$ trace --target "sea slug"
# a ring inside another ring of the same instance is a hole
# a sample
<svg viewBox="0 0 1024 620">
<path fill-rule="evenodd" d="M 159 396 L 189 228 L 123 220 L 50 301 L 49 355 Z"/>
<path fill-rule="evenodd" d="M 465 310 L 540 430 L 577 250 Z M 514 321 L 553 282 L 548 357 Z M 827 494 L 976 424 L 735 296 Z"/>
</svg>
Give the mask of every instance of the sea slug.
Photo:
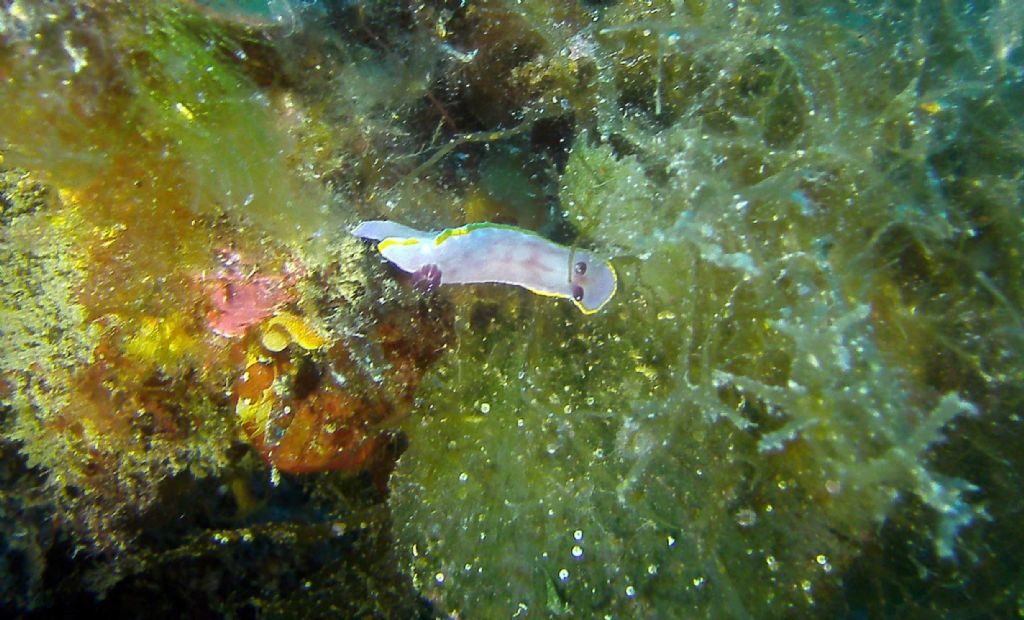
<svg viewBox="0 0 1024 620">
<path fill-rule="evenodd" d="M 476 223 L 435 232 L 426 232 L 388 221 L 366 221 L 353 230 L 353 235 L 378 242 L 377 247 L 382 256 L 413 276 L 416 284 L 428 289 L 444 284 L 499 283 L 517 285 L 537 294 L 572 300 L 583 313 L 592 314 L 604 307 L 613 296 L 617 288 L 617 275 L 609 262 L 595 257 L 588 252 L 554 243 L 530 231 L 511 226 L 488 223 Z"/>
</svg>

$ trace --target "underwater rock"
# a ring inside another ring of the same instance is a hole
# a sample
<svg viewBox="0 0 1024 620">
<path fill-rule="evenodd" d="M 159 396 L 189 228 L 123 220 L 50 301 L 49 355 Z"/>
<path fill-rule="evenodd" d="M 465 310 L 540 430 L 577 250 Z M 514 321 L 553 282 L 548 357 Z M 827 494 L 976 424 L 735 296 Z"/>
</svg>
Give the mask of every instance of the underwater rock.
<svg viewBox="0 0 1024 620">
<path fill-rule="evenodd" d="M 91 5 L 56 2 L 51 13 L 21 2 L 0 10 L 0 54 L 5 62 L 0 98 L 12 121 L 0 128 L 4 165 L 26 165 L 30 176 L 12 170 L 4 174 L 1 250 L 5 317 L 0 329 L 8 345 L 0 355 L 3 405 L 12 411 L 4 432 L 45 475 L 56 507 L 76 545 L 102 551 L 128 551 L 144 516 L 160 501 L 163 484 L 178 475 L 215 476 L 239 458 L 237 437 L 241 435 L 283 471 L 358 470 L 371 457 L 378 436 L 407 411 L 418 379 L 446 341 L 443 312 L 420 318 L 421 300 L 368 282 L 371 263 L 360 263 L 361 246 L 336 242 L 344 235 L 344 216 L 327 210 L 325 188 L 310 180 L 267 95 L 254 84 L 244 47 L 259 43 L 224 30 L 177 3 L 140 3 L 131 15 L 114 5 Z M 272 394 L 251 388 L 266 414 L 232 409 L 233 383 L 254 364 L 265 365 L 277 379 Z M 328 293 L 321 276 L 337 285 Z"/>
<path fill-rule="evenodd" d="M 244 368 L 234 386 L 232 396 L 243 433 L 263 457 L 279 471 L 293 474 L 340 469 L 353 472 L 363 469 L 383 445 L 383 437 L 411 410 L 411 399 L 425 371 L 444 348 L 446 328 L 440 317 L 394 310 L 383 317 L 368 336 L 377 353 L 357 361 L 353 354 L 366 348 L 345 337 L 334 341 L 324 338 L 302 318 L 282 311 L 264 322 L 260 339 L 249 343 Z"/>
</svg>

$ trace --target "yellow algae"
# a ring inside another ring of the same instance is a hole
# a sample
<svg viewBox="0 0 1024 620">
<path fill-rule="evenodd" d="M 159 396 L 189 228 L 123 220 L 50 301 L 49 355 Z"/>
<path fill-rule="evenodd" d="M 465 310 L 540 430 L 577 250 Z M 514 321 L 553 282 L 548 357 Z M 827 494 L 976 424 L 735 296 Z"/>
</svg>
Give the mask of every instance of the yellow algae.
<svg viewBox="0 0 1024 620">
<path fill-rule="evenodd" d="M 236 406 L 235 412 L 240 422 L 244 424 L 252 424 L 258 428 L 262 427 L 270 418 L 274 408 L 275 400 L 271 390 L 268 389 L 261 393 L 260 398 L 254 401 L 244 400 L 239 400 Z M 245 434 L 240 427 L 239 431 L 245 438 Z"/>
<path fill-rule="evenodd" d="M 134 331 L 126 340 L 124 348 L 126 354 L 156 365 L 166 372 L 171 372 L 181 366 L 185 359 L 195 360 L 205 346 L 203 341 L 206 336 L 195 333 L 194 328 L 183 315 L 172 315 L 165 317 L 146 316 L 134 321 Z"/>
<path fill-rule="evenodd" d="M 279 352 L 284 350 L 292 341 L 291 336 L 285 328 L 279 325 L 268 325 L 263 330 L 261 334 L 261 342 L 264 348 L 272 352 Z"/>
<path fill-rule="evenodd" d="M 236 398 L 235 413 L 241 423 L 254 425 L 258 428 L 262 428 L 269 420 L 277 399 L 273 388 L 278 377 L 278 366 L 272 361 L 265 361 L 259 351 L 251 350 L 246 354 L 245 370 L 237 380 L 234 392 Z"/>
<path fill-rule="evenodd" d="M 304 349 L 312 351 L 320 348 L 330 341 L 324 336 L 305 318 L 286 311 L 282 310 L 264 322 L 261 337 L 261 341 L 264 347 L 273 352 L 279 352 L 293 342 Z"/>
</svg>

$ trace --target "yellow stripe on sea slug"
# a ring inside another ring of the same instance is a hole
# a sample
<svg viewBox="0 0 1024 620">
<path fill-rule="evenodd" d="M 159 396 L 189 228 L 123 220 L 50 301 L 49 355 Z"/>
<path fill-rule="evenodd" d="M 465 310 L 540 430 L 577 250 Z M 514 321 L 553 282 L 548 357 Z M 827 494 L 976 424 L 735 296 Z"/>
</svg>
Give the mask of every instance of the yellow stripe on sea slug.
<svg viewBox="0 0 1024 620">
<path fill-rule="evenodd" d="M 461 227 L 445 229 L 438 234 L 434 241 L 435 245 L 440 245 L 450 237 L 467 235 L 477 230 L 491 229 L 506 230 L 510 230 L 522 234 L 544 238 L 535 232 L 510 225 L 485 222 L 478 222 L 465 225 Z"/>
<path fill-rule="evenodd" d="M 547 291 L 536 289 L 528 286 L 522 285 L 522 288 L 526 289 L 527 291 L 540 296 L 547 297 L 562 299 L 571 299 L 571 295 L 566 295 L 566 294 Z"/>
<path fill-rule="evenodd" d="M 460 236 L 469 234 L 470 230 L 468 227 L 463 227 L 459 228 L 444 229 L 434 240 L 435 245 L 440 245 L 451 236 Z"/>
<path fill-rule="evenodd" d="M 386 238 L 378 243 L 378 251 L 383 252 L 389 247 L 396 246 L 409 246 L 418 244 L 420 240 L 413 238 Z"/>
</svg>

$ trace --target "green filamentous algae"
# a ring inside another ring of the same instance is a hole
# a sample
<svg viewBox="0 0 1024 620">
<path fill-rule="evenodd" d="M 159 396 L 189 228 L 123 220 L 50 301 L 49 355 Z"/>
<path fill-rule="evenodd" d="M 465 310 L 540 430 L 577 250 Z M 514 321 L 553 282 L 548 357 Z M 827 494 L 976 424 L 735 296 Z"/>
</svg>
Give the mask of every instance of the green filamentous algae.
<svg viewBox="0 0 1024 620">
<path fill-rule="evenodd" d="M 193 613 L 224 617 L 543 618 L 1014 617 L 1024 608 L 1020 491 L 1024 474 L 1024 3 L 1011 0 L 483 0 L 472 2 L 167 1 L 15 1 L 0 8 L 0 341 L 0 544 L 0 606 L 12 614 L 61 614 L 65 605 L 130 616 Z M 445 235 L 386 235 L 386 260 L 350 235 L 360 222 Z M 473 257 L 467 286 L 415 288 L 416 272 L 442 282 Z M 309 348 L 272 330 L 284 317 L 321 335 Z M 442 254 L 444 270 L 409 249 L 418 242 Z M 523 239 L 543 240 L 547 258 L 519 250 Z M 528 289 L 576 300 L 580 307 L 535 296 Z M 515 231 L 489 242 L 485 230 Z M 510 256 L 513 273 L 492 272 Z"/>
</svg>

